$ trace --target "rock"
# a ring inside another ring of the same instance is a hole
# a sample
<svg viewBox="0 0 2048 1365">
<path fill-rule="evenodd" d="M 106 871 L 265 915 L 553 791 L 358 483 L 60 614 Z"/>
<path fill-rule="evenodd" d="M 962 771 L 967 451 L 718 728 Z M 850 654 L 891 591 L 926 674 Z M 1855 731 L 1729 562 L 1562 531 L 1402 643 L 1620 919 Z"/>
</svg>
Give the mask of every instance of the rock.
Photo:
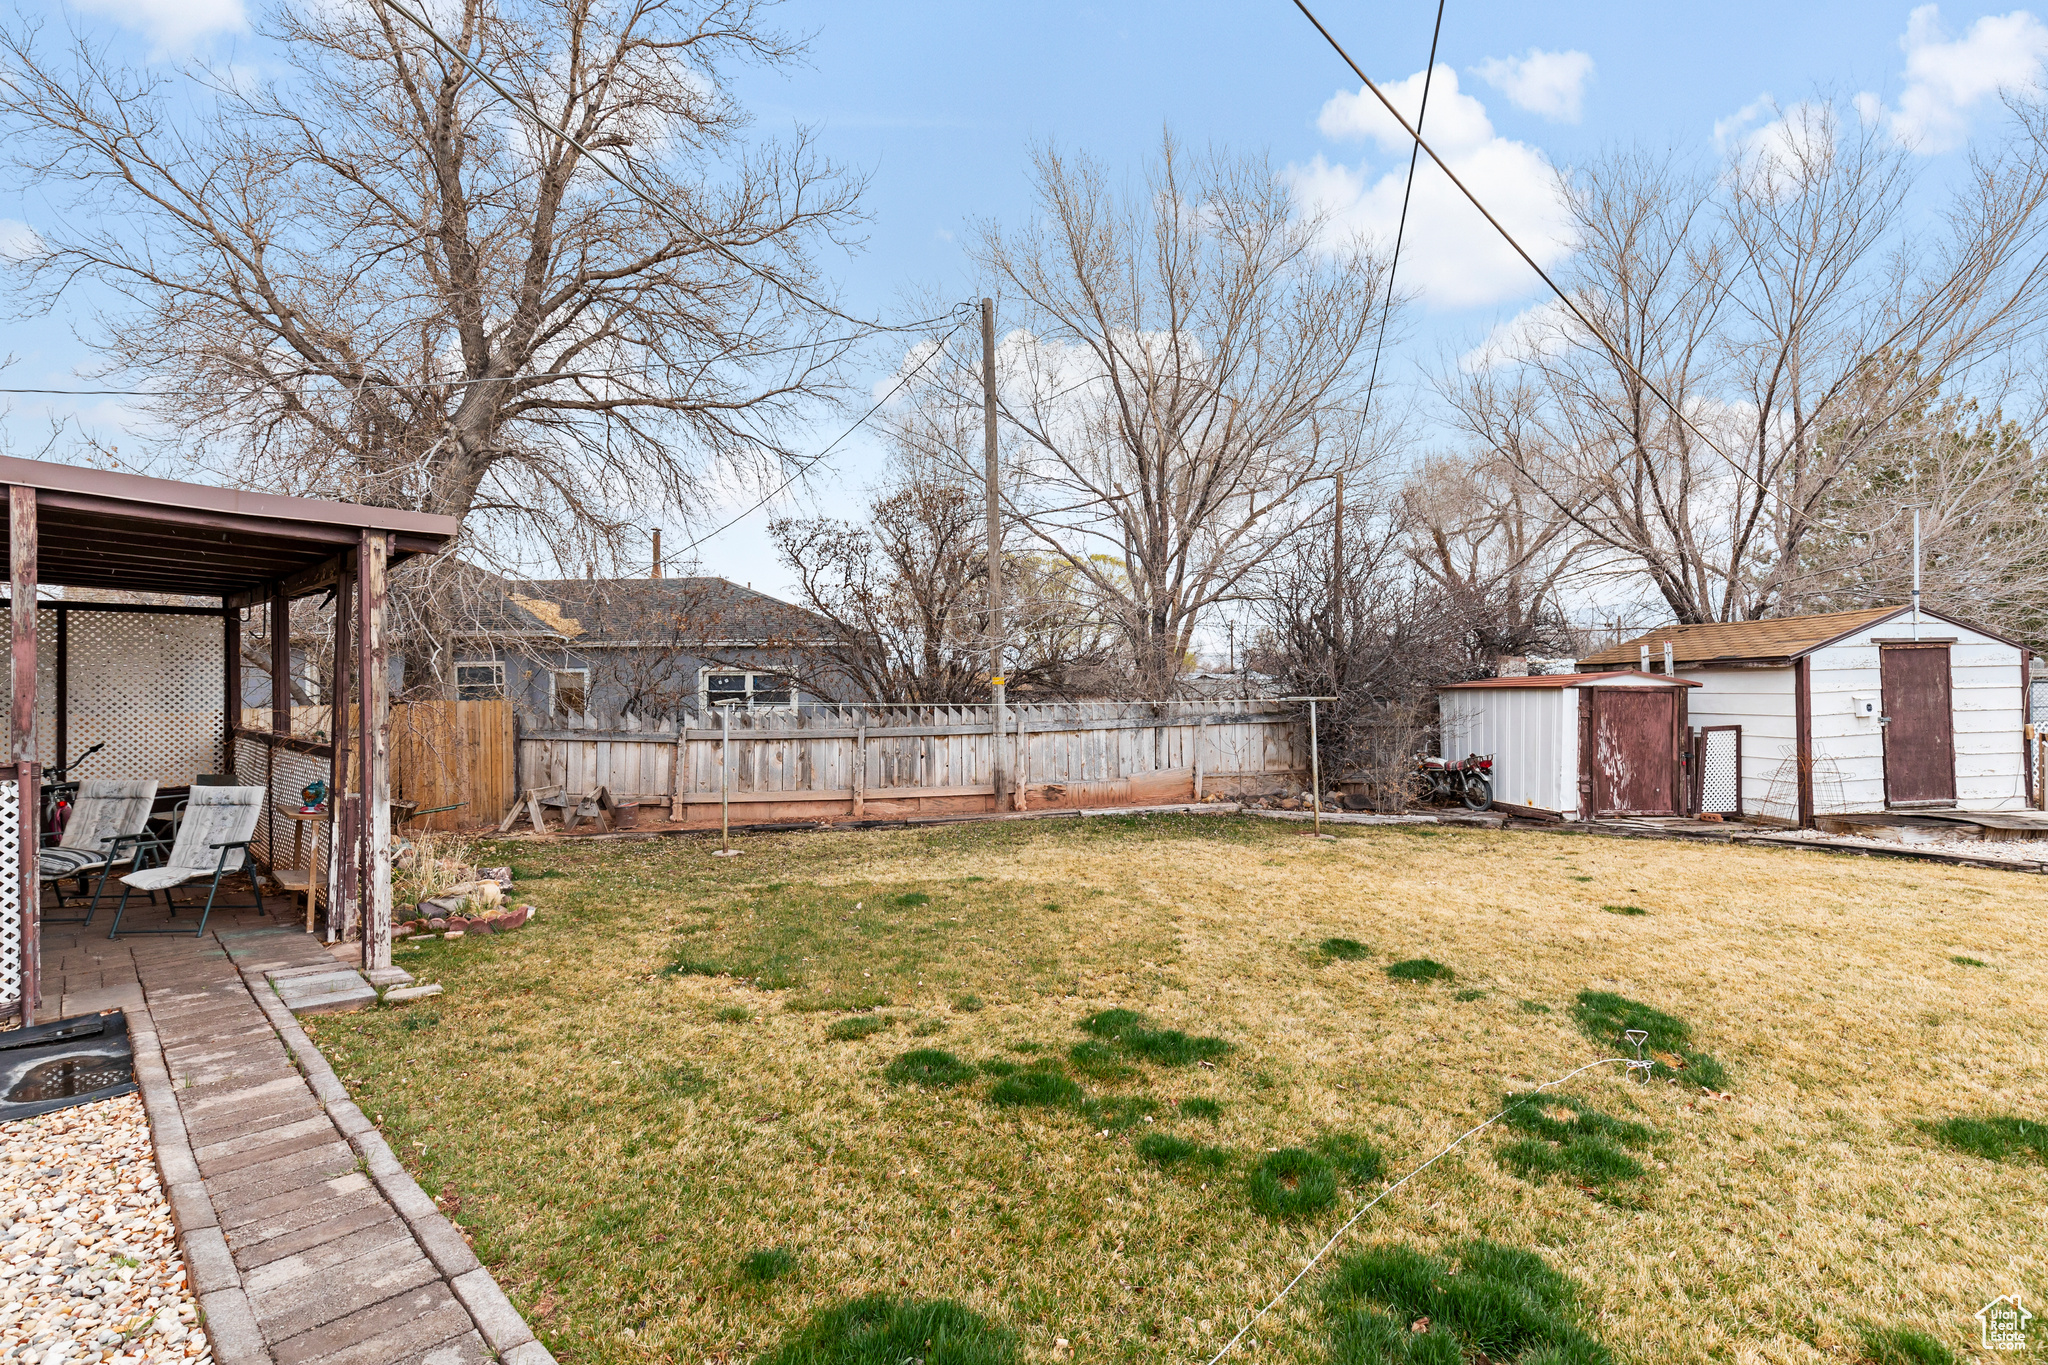
<svg viewBox="0 0 2048 1365">
<path fill-rule="evenodd" d="M 465 928 L 467 933 L 486 934 L 495 932 L 495 926 L 492 918 L 479 916 L 467 920 Z"/>
<path fill-rule="evenodd" d="M 436 916 L 427 920 L 427 926 L 431 931 L 440 932 L 448 929 L 448 922 L 446 918 L 441 916 Z"/>
<path fill-rule="evenodd" d="M 464 931 L 459 929 L 451 929 L 445 933 L 444 938 L 452 940 L 464 937 Z"/>
<path fill-rule="evenodd" d="M 403 938 L 412 936 L 415 931 L 413 922 L 401 922 L 393 925 L 391 932 L 394 938 Z"/>
<path fill-rule="evenodd" d="M 506 912 L 496 918 L 495 929 L 499 932 L 506 932 L 520 928 L 531 918 L 532 906 L 522 906 Z"/>
<path fill-rule="evenodd" d="M 512 868 L 508 867 L 496 867 L 494 868 L 478 868 L 476 873 L 478 881 L 488 881 L 496 883 L 502 890 L 509 891 L 513 884 Z"/>
<path fill-rule="evenodd" d="M 417 907 L 431 919 L 451 916 L 462 910 L 463 896 L 451 892 L 442 896 L 422 900 Z"/>
</svg>

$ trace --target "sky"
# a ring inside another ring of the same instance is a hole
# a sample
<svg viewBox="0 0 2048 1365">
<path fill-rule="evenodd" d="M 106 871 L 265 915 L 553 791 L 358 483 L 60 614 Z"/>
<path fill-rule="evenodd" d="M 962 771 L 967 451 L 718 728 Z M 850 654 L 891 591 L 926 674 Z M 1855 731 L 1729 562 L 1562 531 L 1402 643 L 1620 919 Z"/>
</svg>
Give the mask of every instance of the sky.
<svg viewBox="0 0 2048 1365">
<path fill-rule="evenodd" d="M 912 298 L 968 299 L 980 292 L 965 248 L 979 222 L 1019 225 L 1032 216 L 1028 156 L 1048 140 L 1136 176 L 1169 127 L 1183 142 L 1265 154 L 1302 202 L 1328 211 L 1344 228 L 1391 236 L 1407 160 L 1405 140 L 1289 0 L 1134 3 L 787 0 L 780 24 L 812 35 L 805 63 L 785 69 L 739 72 L 735 86 L 765 135 L 812 127 L 822 152 L 868 175 L 866 243 L 829 267 L 854 310 L 905 317 Z M 1994 6 L 1725 0 L 1718 5 L 1460 3 L 1446 5 L 1425 135 L 1547 267 L 1567 258 L 1552 172 L 1621 144 L 1714 155 L 1770 134 L 1775 105 L 1828 97 L 1914 146 L 1930 188 L 1963 171 L 1971 144 L 1997 134 L 2001 91 L 2037 87 L 2048 59 L 2048 25 L 2025 10 Z M 1424 164 L 1402 253 L 1402 286 L 1418 296 L 1410 327 L 1385 368 L 1392 384 L 1417 392 L 1430 372 L 1478 351 L 1548 294 L 1439 174 Z M 242 0 L 17 0 L 16 13 L 103 37 L 137 61 L 167 66 L 193 56 L 261 66 L 265 53 Z M 693 550 L 702 571 L 779 592 L 790 584 L 768 545 L 764 524 L 777 511 L 850 513 L 879 470 L 880 453 L 863 431 L 846 440 L 807 484 Z M 1324 1 L 1311 6 L 1353 57 L 1411 111 L 1429 50 L 1435 6 Z M 16 358 L 0 385 L 64 388 L 95 361 L 76 337 L 94 297 L 84 289 L 52 314 L 0 324 L 0 349 Z M 70 417 L 113 444 L 132 420 L 116 400 L 18 397 L 0 425 L 12 454 L 39 450 L 53 417 Z M 726 506 L 647 511 L 675 548 L 755 501 L 756 491 L 737 489 Z M 0 255 L 22 249 L 44 211 L 35 193 L 0 188 Z M 885 390 L 900 356 L 876 351 L 861 382 Z M 813 449 L 838 437 L 852 415 L 819 423 Z"/>
</svg>

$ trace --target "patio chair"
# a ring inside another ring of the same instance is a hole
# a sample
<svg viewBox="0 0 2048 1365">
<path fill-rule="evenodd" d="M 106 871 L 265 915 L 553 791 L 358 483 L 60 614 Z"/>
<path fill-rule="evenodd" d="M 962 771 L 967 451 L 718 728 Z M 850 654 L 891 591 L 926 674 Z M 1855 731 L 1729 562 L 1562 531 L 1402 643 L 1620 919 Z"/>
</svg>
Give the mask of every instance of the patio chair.
<svg viewBox="0 0 2048 1365">
<path fill-rule="evenodd" d="M 223 876 L 244 869 L 248 847 L 263 811 L 267 790 L 264 786 L 194 788 L 188 800 L 185 815 L 164 865 L 131 872 L 120 878 L 124 888 L 108 938 L 120 937 L 122 916 L 131 890 L 164 891 L 210 877 L 209 893 L 193 937 L 203 936 Z M 177 927 L 130 930 L 130 934 L 180 934 L 187 931 Z M 260 882 L 250 875 L 257 910 L 264 909 Z"/>
<path fill-rule="evenodd" d="M 85 916 L 44 916 L 43 923 L 91 923 L 110 870 L 137 862 L 138 849 L 153 843 L 146 831 L 158 785 L 156 780 L 134 781 L 90 779 L 83 781 L 59 842 L 38 851 L 39 881 L 55 890 L 59 909 L 67 904 L 62 882 L 74 876 L 79 879 L 78 896 L 83 896 L 86 876 L 99 873 Z"/>
</svg>

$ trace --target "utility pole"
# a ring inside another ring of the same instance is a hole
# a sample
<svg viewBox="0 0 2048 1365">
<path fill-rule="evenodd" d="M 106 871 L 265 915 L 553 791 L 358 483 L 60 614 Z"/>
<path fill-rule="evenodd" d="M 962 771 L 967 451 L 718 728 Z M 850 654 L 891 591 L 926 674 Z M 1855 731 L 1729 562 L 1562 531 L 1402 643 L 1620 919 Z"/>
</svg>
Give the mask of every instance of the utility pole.
<svg viewBox="0 0 2048 1365">
<path fill-rule="evenodd" d="M 659 579 L 663 578 L 662 533 L 661 527 L 653 528 L 652 537 L 652 561 L 650 578 Z"/>
<path fill-rule="evenodd" d="M 991 760 L 996 809 L 1001 809 L 1006 787 L 1003 749 L 1007 730 L 1001 515 L 999 497 L 995 360 L 995 312 L 992 298 L 981 299 L 982 376 L 984 409 L 985 476 L 987 512 L 987 568 L 989 597 L 990 675 L 993 734 Z"/>
</svg>

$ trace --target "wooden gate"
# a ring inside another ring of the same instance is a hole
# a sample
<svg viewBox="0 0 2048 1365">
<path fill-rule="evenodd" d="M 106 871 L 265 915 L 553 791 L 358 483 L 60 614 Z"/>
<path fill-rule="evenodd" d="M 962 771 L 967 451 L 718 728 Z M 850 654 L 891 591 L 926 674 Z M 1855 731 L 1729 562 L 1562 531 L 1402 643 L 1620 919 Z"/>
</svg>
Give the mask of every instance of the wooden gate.
<svg viewBox="0 0 2048 1365">
<path fill-rule="evenodd" d="M 1679 737 L 1682 723 L 1679 688 L 1605 687 L 1582 690 L 1582 775 L 1589 784 L 1589 815 L 1594 818 L 1614 816 L 1675 816 L 1683 814 Z"/>
<path fill-rule="evenodd" d="M 1885 793 L 1887 806 L 1953 805 L 1956 798 L 1952 691 L 1949 647 L 1945 644 L 1888 644 L 1880 646 L 1884 744 Z"/>
<path fill-rule="evenodd" d="M 511 702 L 496 700 L 414 702 L 391 707 L 390 745 L 393 798 L 414 803 L 415 810 L 456 807 L 437 814 L 404 821 L 397 826 L 402 833 L 456 829 L 499 817 L 514 797 L 514 750 Z"/>
</svg>

